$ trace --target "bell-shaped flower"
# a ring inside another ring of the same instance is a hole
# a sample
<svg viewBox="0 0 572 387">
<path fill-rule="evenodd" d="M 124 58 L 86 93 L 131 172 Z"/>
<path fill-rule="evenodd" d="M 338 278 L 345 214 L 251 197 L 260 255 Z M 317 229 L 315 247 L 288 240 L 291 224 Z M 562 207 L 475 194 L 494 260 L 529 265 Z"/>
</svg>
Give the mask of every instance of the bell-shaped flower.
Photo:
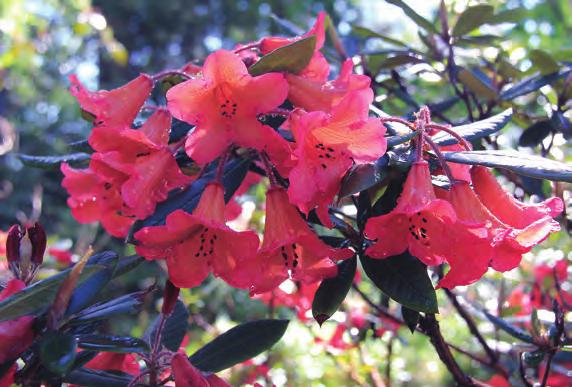
<svg viewBox="0 0 572 387">
<path fill-rule="evenodd" d="M 287 74 L 286 76 L 289 86 L 289 90 L 288 99 L 296 106 L 301 107 L 308 111 L 321 111 L 328 112 L 346 96 L 353 91 L 366 90 L 370 90 L 370 80 L 369 76 L 353 74 L 353 63 L 351 59 L 347 59 L 343 64 L 337 79 L 323 83 L 322 81 L 308 79 L 300 74 Z"/>
<path fill-rule="evenodd" d="M 30 316 L 24 316 L 13 320 L 4 321 L 0 322 L 0 364 L 15 360 L 20 354 L 31 346 L 34 339 L 33 322 L 34 318 Z M 26 286 L 24 282 L 18 279 L 12 279 L 0 293 L 0 302 L 9 297 L 23 290 Z"/>
<path fill-rule="evenodd" d="M 354 253 L 348 249 L 335 249 L 327 245 L 312 231 L 293 205 L 289 201 L 286 191 L 279 187 L 271 187 L 267 193 L 266 200 L 266 222 L 262 246 L 256 255 L 245 262 L 242 268 L 240 282 L 244 284 L 243 279 L 250 281 L 251 294 L 263 293 L 274 289 L 287 279 L 308 284 L 327 278 L 335 276 L 337 272 L 336 261 L 351 257 Z"/>
<path fill-rule="evenodd" d="M 373 101 L 373 93 L 370 89 L 349 94 L 333 109 L 331 114 L 318 111 L 307 113 L 298 109 L 292 113 L 289 126 L 296 140 L 297 146 L 293 154 L 297 159 L 297 164 L 289 173 L 290 184 L 288 191 L 290 201 L 306 214 L 316 206 L 322 223 L 331 227 L 331 223 L 327 214 L 327 208 L 339 191 L 342 178 L 355 162 L 375 161 L 385 153 L 387 144 L 384 136 L 386 129 L 378 119 L 368 117 L 369 104 Z"/>
<path fill-rule="evenodd" d="M 208 55 L 203 66 L 202 77 L 190 79 L 171 88 L 167 93 L 168 107 L 174 117 L 197 126 L 188 137 L 185 148 L 188 155 L 199 164 L 205 164 L 215 159 L 225 151 L 231 143 L 246 147 L 254 148 L 260 151 L 266 150 L 271 157 L 281 149 L 286 152 L 290 151 L 287 142 L 270 127 L 261 123 L 258 119 L 258 115 L 266 113 L 278 107 L 287 98 L 288 86 L 282 74 L 270 73 L 254 77 L 250 76 L 245 65 L 239 57 L 230 51 L 220 50 Z"/>
<path fill-rule="evenodd" d="M 449 251 L 449 239 L 451 226 L 456 222 L 456 216 L 451 204 L 444 200 L 436 198 L 432 185 L 428 163 L 424 161 L 417 161 L 412 165 L 395 208 L 387 214 L 376 217 L 370 218 L 366 224 L 365 233 L 368 238 L 374 240 L 374 244 L 366 249 L 366 254 L 374 258 L 385 258 L 403 253 L 407 250 L 414 256 L 427 265 L 437 265 L 445 262 Z"/>
<path fill-rule="evenodd" d="M 175 353 L 172 358 L 171 363 L 172 372 L 176 387 L 231 387 L 228 383 L 214 374 L 206 376 L 199 370 L 192 365 L 186 355 L 181 353 Z"/>
<path fill-rule="evenodd" d="M 543 227 L 536 228 L 538 230 L 543 229 L 547 231 L 558 231 L 560 228 L 557 222 L 551 219 L 561 214 L 563 210 L 563 203 L 561 199 L 557 197 L 553 197 L 539 203 L 532 203 L 528 204 L 517 200 L 510 194 L 503 189 L 495 177 L 486 167 L 478 166 L 474 166 L 471 170 L 471 176 L 474 188 L 481 202 L 502 222 L 515 228 L 523 229 L 528 227 L 537 221 L 542 220 Z"/>
<path fill-rule="evenodd" d="M 109 91 L 105 90 L 90 92 L 84 88 L 75 75 L 70 76 L 71 86 L 70 90 L 84 110 L 95 116 L 94 125 L 100 131 L 104 133 L 112 133 L 130 127 L 141 108 L 150 94 L 153 87 L 153 81 L 151 77 L 145 74 L 141 75 L 123 86 Z M 90 137 L 90 144 L 94 149 L 98 151 L 102 150 L 97 142 L 94 143 Z"/>
<path fill-rule="evenodd" d="M 148 259 L 166 259 L 171 282 L 176 286 L 182 288 L 191 288 L 199 285 L 208 275 L 212 271 L 215 276 L 219 276 L 233 285 L 233 273 L 245 258 L 254 255 L 259 243 L 258 237 L 253 231 L 236 232 L 225 225 L 224 212 L 224 189 L 219 183 L 209 183 L 205 189 L 197 206 L 191 215 L 182 210 L 177 210 L 168 215 L 164 226 L 156 226 L 146 227 L 135 233 L 134 237 L 138 242 L 136 249 L 137 253 Z"/>
</svg>

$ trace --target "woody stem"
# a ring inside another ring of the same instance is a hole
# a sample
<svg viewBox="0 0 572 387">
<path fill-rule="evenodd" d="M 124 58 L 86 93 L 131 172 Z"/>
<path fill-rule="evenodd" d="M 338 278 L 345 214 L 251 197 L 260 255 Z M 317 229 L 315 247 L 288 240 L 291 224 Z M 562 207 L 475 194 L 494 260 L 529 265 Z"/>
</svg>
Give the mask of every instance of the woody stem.
<svg viewBox="0 0 572 387">
<path fill-rule="evenodd" d="M 260 155 L 260 159 L 262 160 L 268 179 L 269 177 L 271 187 L 274 187 L 279 186 L 278 182 L 275 175 L 273 171 L 273 167 L 266 153 L 262 152 L 258 155 Z"/>
<path fill-rule="evenodd" d="M 404 119 L 397 117 L 380 117 L 380 119 L 382 123 L 387 122 L 394 122 L 402 124 L 406 126 L 410 129 L 414 131 L 416 129 L 415 128 L 414 124 Z"/>
<path fill-rule="evenodd" d="M 470 143 L 464 138 L 457 133 L 449 127 L 443 125 L 433 124 L 428 124 L 425 128 L 440 130 L 445 132 L 449 134 L 453 137 L 467 150 L 472 150 Z"/>
<path fill-rule="evenodd" d="M 445 173 L 445 174 L 451 183 L 454 183 L 456 180 L 453 176 L 452 172 L 449 166 L 445 160 L 443 153 L 440 150 L 438 146 L 434 143 L 430 137 L 425 134 L 423 136 L 424 139 L 436 155 L 439 163 Z"/>
</svg>

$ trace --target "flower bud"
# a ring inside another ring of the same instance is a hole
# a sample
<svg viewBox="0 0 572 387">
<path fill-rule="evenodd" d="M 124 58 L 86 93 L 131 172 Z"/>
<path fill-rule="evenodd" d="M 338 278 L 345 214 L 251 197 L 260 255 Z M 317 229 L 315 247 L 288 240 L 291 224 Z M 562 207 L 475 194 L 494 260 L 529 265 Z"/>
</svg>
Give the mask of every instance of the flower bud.
<svg viewBox="0 0 572 387">
<path fill-rule="evenodd" d="M 44 228 L 37 222 L 32 226 L 27 228 L 28 236 L 32 244 L 31 261 L 34 265 L 38 266 L 42 264 L 43 260 L 44 253 L 46 248 L 46 234 Z"/>
<path fill-rule="evenodd" d="M 171 281 L 167 280 L 164 290 L 164 295 L 163 303 L 161 311 L 163 315 L 168 316 L 172 313 L 174 309 L 179 295 L 180 289 L 174 285 Z"/>
<path fill-rule="evenodd" d="M 19 251 L 21 239 L 22 239 L 24 234 L 19 225 L 14 225 L 9 229 L 6 244 L 6 251 L 7 259 L 9 263 L 15 263 L 19 261 L 20 257 L 20 251 Z"/>
</svg>

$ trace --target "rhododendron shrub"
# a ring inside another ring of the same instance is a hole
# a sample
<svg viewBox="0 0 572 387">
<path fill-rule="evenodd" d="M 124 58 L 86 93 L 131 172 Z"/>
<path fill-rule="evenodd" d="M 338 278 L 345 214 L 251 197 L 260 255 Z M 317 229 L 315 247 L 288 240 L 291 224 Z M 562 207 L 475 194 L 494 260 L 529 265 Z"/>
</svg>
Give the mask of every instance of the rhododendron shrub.
<svg viewBox="0 0 572 387">
<path fill-rule="evenodd" d="M 522 165 L 504 153 L 486 150 L 491 138 L 510 120 L 512 113 L 491 102 L 461 125 L 450 125 L 442 110 L 415 103 L 415 111 L 390 115 L 380 109 L 379 82 L 371 78 L 359 55 L 349 58 L 331 31 L 339 61 L 326 56 L 326 29 L 334 30 L 329 17 L 321 12 L 309 32 L 295 37 L 270 36 L 237 45 L 234 50 L 218 49 L 191 65 L 150 75 L 145 73 L 112 90 L 90 91 L 72 74 L 70 91 L 91 123 L 83 165 L 68 157 L 60 166 L 69 209 L 77 223 L 100 223 L 105 232 L 136 252 L 124 259 L 111 252 L 87 252 L 77 263 L 59 275 L 33 284 L 46 248 L 46 236 L 39 224 L 11 227 L 4 248 L 12 278 L 0 296 L 0 364 L 7 362 L 4 375 L 21 383 L 70 383 L 74 385 L 126 385 L 225 386 L 231 384 L 215 374 L 239 363 L 257 364 L 257 372 L 247 382 L 269 377 L 272 358 L 247 362 L 269 348 L 284 335 L 288 321 L 274 318 L 277 306 L 293 309 L 305 325 L 332 323 L 332 335 L 314 341 L 333 355 L 358 350 L 367 338 L 388 341 L 388 357 L 403 328 L 427 337 L 458 385 L 476 385 L 476 378 L 466 375 L 451 352 L 452 347 L 500 375 L 489 384 L 502 383 L 517 369 L 528 384 L 525 367 L 548 374 L 559 350 L 569 342 L 563 317 L 572 300 L 567 282 L 567 260 L 533 266 L 533 283 L 518 286 L 509 294 L 499 296 L 497 316 L 458 295 L 505 273 L 527 272 L 527 259 L 539 244 L 561 231 L 565 207 L 558 181 L 572 181 L 569 166 L 533 158 Z M 188 356 L 182 343 L 191 320 L 207 326 L 184 305 L 197 289 L 222 285 L 266 304 L 269 317 L 235 326 L 198 350 Z M 141 337 L 107 335 L 102 322 L 119 314 L 138 311 L 159 283 L 165 283 L 160 314 Z M 447 298 L 484 350 L 486 358 L 450 345 L 442 335 L 436 316 L 443 298 Z M 502 353 L 484 339 L 473 319 L 473 312 L 525 343 L 528 363 L 509 368 L 512 353 Z M 106 300 L 100 298 L 109 282 L 146 261 L 151 262 L 157 282 L 145 290 Z M 518 199 L 503 179 L 519 182 L 520 175 L 544 178 L 553 190 L 538 202 L 521 194 Z M 257 216 L 236 223 L 254 186 Z M 71 254 L 52 248 L 47 251 L 64 265 L 71 264 Z M 530 321 L 507 322 L 501 312 L 505 302 L 515 317 L 530 317 Z M 539 321 L 538 309 L 551 313 L 552 321 Z M 380 289 L 380 302 L 362 290 Z M 45 300 L 28 302 L 44 292 Z M 446 32 L 441 41 L 454 41 Z M 12 366 L 19 357 L 25 365 Z"/>
</svg>

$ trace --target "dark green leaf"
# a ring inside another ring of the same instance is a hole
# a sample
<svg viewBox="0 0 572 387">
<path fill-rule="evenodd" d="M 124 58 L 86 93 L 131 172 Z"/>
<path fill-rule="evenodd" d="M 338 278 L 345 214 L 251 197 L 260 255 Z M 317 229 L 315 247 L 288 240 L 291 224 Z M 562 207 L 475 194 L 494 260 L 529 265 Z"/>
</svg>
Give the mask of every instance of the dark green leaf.
<svg viewBox="0 0 572 387">
<path fill-rule="evenodd" d="M 515 151 L 491 150 L 485 151 L 449 152 L 443 152 L 447 161 L 463 164 L 476 165 L 481 165 L 489 167 L 495 167 L 507 169 L 519 174 L 530 177 L 550 180 L 572 182 L 572 166 L 563 163 L 533 155 L 522 154 Z"/>
<path fill-rule="evenodd" d="M 494 15 L 489 19 L 488 24 L 513 23 L 519 23 L 523 21 L 528 15 L 528 11 L 524 8 L 515 8 L 499 12 Z"/>
<path fill-rule="evenodd" d="M 108 387 L 126 387 L 133 378 L 133 376 L 122 372 L 115 371 L 111 372 L 82 368 L 77 370 L 72 371 L 69 375 L 64 378 L 64 381 L 71 384 L 79 385 L 85 387 L 99 387 L 103 386 Z"/>
<path fill-rule="evenodd" d="M 552 74 L 558 72 L 560 67 L 556 61 L 545 51 L 537 49 L 530 51 L 529 57 L 536 69 L 539 70 L 542 75 L 547 75 Z"/>
<path fill-rule="evenodd" d="M 172 313 L 167 320 L 161 336 L 161 343 L 168 349 L 175 352 L 179 349 L 184 337 L 187 332 L 188 326 L 189 312 L 183 303 L 179 300 L 178 300 Z M 161 315 L 159 315 L 144 335 L 145 339 L 150 343 L 152 343 L 156 334 L 156 331 L 160 323 Z"/>
<path fill-rule="evenodd" d="M 22 162 L 25 165 L 29 167 L 54 170 L 59 169 L 61 163 L 67 163 L 72 166 L 86 165 L 89 160 L 91 156 L 86 153 L 75 153 L 62 156 L 34 156 L 22 154 L 19 154 L 18 157 Z"/>
<path fill-rule="evenodd" d="M 364 27 L 353 25 L 352 28 L 352 34 L 360 37 L 367 38 L 377 38 L 383 41 L 394 45 L 403 47 L 408 48 L 407 44 L 396 39 L 380 34 L 369 29 Z"/>
<path fill-rule="evenodd" d="M 467 140 L 471 142 L 498 132 L 501 129 L 510 121 L 513 112 L 510 108 L 502 112 L 489 118 L 471 123 L 470 124 L 452 127 L 454 131 Z M 433 141 L 440 146 L 456 144 L 457 140 L 450 135 L 444 132 L 441 132 L 433 137 Z"/>
<path fill-rule="evenodd" d="M 406 323 L 411 332 L 414 333 L 420 318 L 420 313 L 414 310 L 408 308 L 402 305 L 401 308 L 401 312 L 403 319 Z"/>
<path fill-rule="evenodd" d="M 457 37 L 462 36 L 487 23 L 492 17 L 495 9 L 489 5 L 481 4 L 478 5 L 467 7 L 460 15 L 452 30 L 452 36 Z"/>
<path fill-rule="evenodd" d="M 485 35 L 480 35 L 464 36 L 457 39 L 456 46 L 487 46 L 495 44 L 499 40 L 503 38 L 497 35 L 487 34 Z"/>
<path fill-rule="evenodd" d="M 383 178 L 384 174 L 384 170 L 388 163 L 389 159 L 387 157 L 383 157 L 374 163 L 361 164 L 353 166 L 343 179 L 339 193 L 340 198 L 346 197 L 367 189 L 380 182 Z"/>
<path fill-rule="evenodd" d="M 470 70 L 458 67 L 456 75 L 458 80 L 471 91 L 480 97 L 484 98 L 488 100 L 493 100 L 497 98 L 497 93 L 496 91 L 489 82 L 487 82 L 479 76 L 474 72 Z"/>
<path fill-rule="evenodd" d="M 86 267 L 94 265 L 99 265 L 105 268 L 96 273 L 82 284 L 76 287 L 71 298 L 66 311 L 66 315 L 73 314 L 82 309 L 90 303 L 108 283 L 111 279 L 119 258 L 115 252 L 107 251 L 93 255 L 89 260 Z"/>
<path fill-rule="evenodd" d="M 568 68 L 562 70 L 557 73 L 548 75 L 542 75 L 540 74 L 526 79 L 514 85 L 500 94 L 500 99 L 507 101 L 526 94 L 536 91 L 544 86 L 552 83 L 571 74 L 572 74 L 572 69 Z"/>
<path fill-rule="evenodd" d="M 289 322 L 288 320 L 278 320 L 266 319 L 247 322 L 233 328 L 216 338 L 193 354 L 190 358 L 191 363 L 203 372 L 218 372 L 249 359 L 269 349 L 277 342 L 278 342 L 285 332 Z"/>
<path fill-rule="evenodd" d="M 411 19 L 419 26 L 430 32 L 435 34 L 439 34 L 437 28 L 428 20 L 421 16 L 402 0 L 385 0 L 389 3 L 397 6 L 401 8 L 406 15 Z"/>
<path fill-rule="evenodd" d="M 72 151 L 86 153 L 93 153 L 94 151 L 91 147 L 88 142 L 88 140 L 80 140 L 82 141 L 72 142 L 74 143 L 69 143 L 68 146 Z"/>
<path fill-rule="evenodd" d="M 144 227 L 160 225 L 164 224 L 167 216 L 172 212 L 178 209 L 182 209 L 190 213 L 198 203 L 200 197 L 207 183 L 213 180 L 216 168 L 212 168 L 200 178 L 195 181 L 187 188 L 172 195 L 165 201 L 158 204 L 154 214 L 144 220 L 137 221 L 132 228 L 128 237 L 128 241 L 132 241 L 132 237 L 135 232 Z M 244 159 L 239 159 L 230 161 L 225 167 L 222 182 L 225 189 L 225 201 L 228 202 L 245 177 L 250 165 L 250 160 Z"/>
<path fill-rule="evenodd" d="M 78 347 L 85 350 L 109 352 L 128 353 L 147 353 L 150 349 L 146 341 L 137 338 L 127 337 L 122 337 L 91 334 L 93 335 L 82 335 L 77 337 L 78 341 Z"/>
<path fill-rule="evenodd" d="M 402 254 L 384 259 L 373 259 L 363 255 L 360 260 L 366 274 L 381 291 L 402 305 L 419 312 L 430 313 L 438 313 L 438 308 L 436 294 L 430 279 L 428 275 L 426 266 L 416 258 L 406 252 Z"/>
<path fill-rule="evenodd" d="M 456 103 L 460 101 L 459 97 L 455 96 L 454 97 L 435 103 L 430 103 L 427 105 L 432 113 L 437 112 L 442 113 L 448 110 L 453 107 Z"/>
<path fill-rule="evenodd" d="M 39 343 L 39 354 L 41 362 L 48 370 L 57 375 L 65 375 L 70 369 L 73 364 L 76 357 L 77 347 L 76 339 L 72 335 L 59 332 L 49 332 L 42 336 Z"/>
<path fill-rule="evenodd" d="M 402 144 L 411 140 L 418 134 L 418 132 L 410 131 L 408 134 L 402 135 L 391 136 L 387 138 L 387 144 L 388 148 L 393 148 L 397 146 L 398 145 Z"/>
<path fill-rule="evenodd" d="M 528 147 L 534 147 L 540 144 L 554 129 L 550 120 L 543 120 L 537 122 L 533 124 L 523 131 L 520 137 L 518 142 L 519 146 Z"/>
<path fill-rule="evenodd" d="M 107 319 L 113 316 L 121 314 L 134 314 L 139 312 L 145 296 L 149 291 L 142 291 L 124 295 L 109 301 L 95 304 L 81 311 L 71 318 L 69 324 L 80 324 L 89 321 L 93 321 Z"/>
<path fill-rule="evenodd" d="M 417 56 L 411 55 L 397 55 L 389 57 L 382 61 L 377 67 L 379 70 L 386 69 L 391 69 L 400 66 L 408 64 L 413 64 L 424 63 L 425 61 Z"/>
<path fill-rule="evenodd" d="M 113 278 L 118 277 L 134 269 L 140 265 L 140 264 L 146 260 L 142 257 L 135 255 L 130 256 L 126 257 L 120 259 L 113 274 Z"/>
<path fill-rule="evenodd" d="M 276 49 L 263 57 L 257 62 L 249 68 L 249 72 L 252 76 L 256 76 L 271 72 L 287 72 L 296 74 L 303 70 L 309 63 L 314 53 L 316 42 L 316 37 L 312 35 L 306 38 L 301 39 L 290 44 Z"/>
<path fill-rule="evenodd" d="M 345 260 L 338 264 L 338 273 L 336 277 L 330 278 L 323 280 L 315 294 L 312 305 L 312 314 L 314 318 L 320 325 L 334 314 L 344 300 L 354 280 L 358 260 L 354 257 L 349 259 Z"/>
<path fill-rule="evenodd" d="M 552 125 L 556 131 L 563 134 L 564 138 L 569 140 L 572 136 L 572 123 L 564 115 L 563 111 L 554 111 L 550 120 Z"/>
<path fill-rule="evenodd" d="M 534 340 L 532 336 L 528 335 L 526 332 L 502 319 L 491 314 L 484 310 L 482 310 L 487 319 L 494 325 L 507 333 L 513 337 L 514 337 L 525 342 L 533 344 Z"/>
<path fill-rule="evenodd" d="M 43 280 L 37 282 L 0 302 L 0 321 L 12 320 L 22 316 L 29 315 L 38 316 L 47 310 L 51 305 L 56 295 L 61 284 L 70 272 L 70 268 L 65 271 Z M 85 267 L 80 277 L 79 284 L 83 283 L 92 276 L 105 268 L 99 265 Z"/>
</svg>

